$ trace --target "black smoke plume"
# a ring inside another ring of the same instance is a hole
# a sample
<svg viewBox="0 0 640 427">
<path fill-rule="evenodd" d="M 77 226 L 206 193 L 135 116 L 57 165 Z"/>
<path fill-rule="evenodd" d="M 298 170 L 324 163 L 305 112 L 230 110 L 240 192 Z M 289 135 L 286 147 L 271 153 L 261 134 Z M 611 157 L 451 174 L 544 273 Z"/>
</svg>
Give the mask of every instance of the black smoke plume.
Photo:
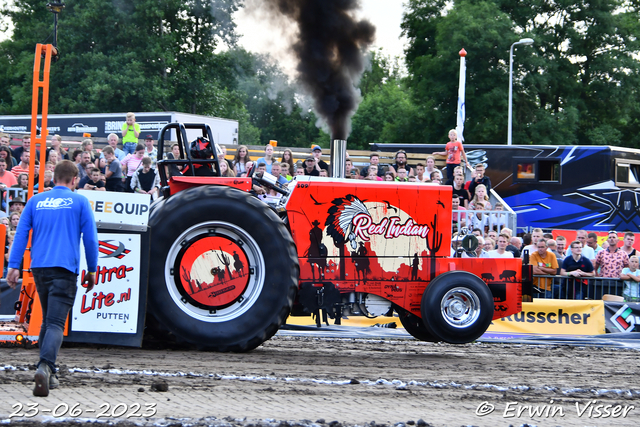
<svg viewBox="0 0 640 427">
<path fill-rule="evenodd" d="M 364 70 L 365 64 L 364 52 L 374 40 L 375 28 L 371 23 L 365 20 L 357 21 L 353 14 L 360 6 L 359 0 L 263 0 L 272 12 L 276 12 L 287 17 L 296 23 L 298 31 L 292 47 L 298 61 L 297 69 L 303 89 L 314 98 L 314 111 L 328 123 L 333 139 L 346 139 L 350 131 L 350 119 L 355 112 L 360 100 L 359 92 L 355 86 Z"/>
</svg>

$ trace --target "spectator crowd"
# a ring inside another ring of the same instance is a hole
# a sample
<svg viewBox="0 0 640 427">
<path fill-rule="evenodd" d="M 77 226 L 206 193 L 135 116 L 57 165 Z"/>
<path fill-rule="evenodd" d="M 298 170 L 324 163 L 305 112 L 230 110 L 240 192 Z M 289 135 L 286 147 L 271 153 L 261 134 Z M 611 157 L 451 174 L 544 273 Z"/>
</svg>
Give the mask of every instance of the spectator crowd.
<svg viewBox="0 0 640 427">
<path fill-rule="evenodd" d="M 34 192 L 49 191 L 54 187 L 53 178 L 53 171 L 57 163 L 63 160 L 73 161 L 78 168 L 80 179 L 76 189 L 96 191 L 112 191 L 147 194 L 153 199 L 157 197 L 160 187 L 160 177 L 156 167 L 158 153 L 152 134 L 144 135 L 144 144 L 137 143 L 141 128 L 135 122 L 135 114 L 128 113 L 122 131 L 123 150 L 117 147 L 121 137 L 114 133 L 107 136 L 108 145 L 99 152 L 93 148 L 93 139 L 85 138 L 78 149 L 68 150 L 62 147 L 62 138 L 58 135 L 52 136 L 46 150 L 43 182 L 39 182 L 41 165 L 39 159 L 30 159 L 31 135 L 23 135 L 19 146 L 12 149 L 12 135 L 6 133 L 0 134 L 0 187 L 1 197 L 0 220 L 7 228 L 5 252 L 5 265 L 20 217 L 25 205 L 29 187 L 29 172 L 33 167 L 34 175 Z"/>
<path fill-rule="evenodd" d="M 472 231 L 479 243 L 474 255 L 483 258 L 505 258 L 521 257 L 528 260 L 528 264 L 532 266 L 534 291 L 536 297 L 562 299 L 601 299 L 606 294 L 621 295 L 626 302 L 640 302 L 640 263 L 637 251 L 633 246 L 635 242 L 635 233 L 625 232 L 622 239 L 614 229 L 608 233 L 606 240 L 599 246 L 597 233 L 581 230 L 577 231 L 575 241 L 569 242 L 561 233 L 554 237 L 551 233 L 543 233 L 542 229 L 537 228 L 521 237 L 512 236 L 512 231 L 506 227 L 498 234 L 492 230 L 484 236 L 479 228 Z M 452 242 L 452 257 L 460 245 L 459 240 L 454 238 Z"/>
<path fill-rule="evenodd" d="M 588 279 L 594 277 L 624 282 L 623 297 L 628 301 L 640 301 L 639 287 L 640 277 L 639 259 L 634 248 L 635 234 L 626 232 L 621 241 L 616 231 L 611 231 L 606 241 L 599 245 L 597 234 L 579 230 L 575 241 L 569 243 L 563 235 L 553 236 L 537 228 L 519 238 L 508 228 L 504 206 L 499 202 L 492 205 L 490 197 L 491 183 L 484 164 L 469 165 L 462 144 L 458 141 L 455 130 L 451 130 L 445 150 L 426 157 L 424 161 L 410 166 L 406 151 L 397 150 L 392 164 L 381 164 L 379 153 L 371 152 L 368 164 L 357 167 L 347 155 L 345 166 L 346 178 L 353 179 L 447 185 L 452 186 L 452 255 L 500 258 L 526 257 L 533 268 L 535 290 L 540 296 L 548 298 L 601 298 L 603 291 L 592 287 Z M 43 183 L 39 183 L 40 162 L 30 159 L 30 135 L 23 136 L 20 146 L 11 149 L 11 134 L 0 134 L 0 190 L 3 194 L 0 221 L 7 226 L 7 255 L 23 209 L 29 184 L 28 175 L 30 168 L 34 167 L 36 192 L 53 189 L 53 171 L 57 163 L 64 159 L 74 161 L 81 175 L 77 189 L 147 194 L 153 200 L 158 196 L 161 184 L 157 165 L 159 153 L 152 134 L 143 135 L 144 143 L 139 143 L 140 129 L 133 113 L 128 113 L 120 135 L 113 133 L 107 136 L 107 145 L 99 152 L 94 149 L 92 139 L 83 140 L 80 148 L 70 151 L 63 148 L 61 136 L 54 135 L 47 150 Z M 247 146 L 239 145 L 233 159 L 228 161 L 225 147 L 221 146 L 217 154 L 221 175 L 226 177 L 245 176 L 255 166 L 256 173 L 269 172 L 279 185 L 285 185 L 298 175 L 325 177 L 330 175 L 329 166 L 322 158 L 322 148 L 315 144 L 306 158 L 296 161 L 291 150 L 285 149 L 278 161 L 273 141 L 265 146 L 263 156 L 253 161 Z M 474 255 L 459 250 L 464 231 L 476 235 L 478 245 Z M 188 166 L 172 162 L 164 166 L 167 177 L 182 175 Z M 254 191 L 262 198 L 281 196 L 271 188 L 254 185 Z M 180 147 L 175 142 L 163 158 L 171 160 L 180 159 Z M 446 169 L 442 171 L 435 166 L 437 155 L 446 155 Z M 549 276 L 572 278 L 572 286 Z M 466 181 L 462 158 L 471 173 L 471 179 Z M 213 156 L 210 146 L 205 158 Z M 117 147 L 122 137 L 122 148 Z"/>
</svg>

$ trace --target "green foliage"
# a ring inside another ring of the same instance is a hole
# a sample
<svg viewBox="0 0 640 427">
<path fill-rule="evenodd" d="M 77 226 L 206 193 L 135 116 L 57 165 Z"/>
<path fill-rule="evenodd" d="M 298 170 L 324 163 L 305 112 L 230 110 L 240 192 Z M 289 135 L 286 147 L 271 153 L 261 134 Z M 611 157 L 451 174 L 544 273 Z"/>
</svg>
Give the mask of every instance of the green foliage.
<svg viewBox="0 0 640 427">
<path fill-rule="evenodd" d="M 259 141 L 256 145 L 265 145 L 270 140 L 277 140 L 280 146 L 308 147 L 323 137 L 316 125 L 317 118 L 310 110 L 301 105 L 300 98 L 286 75 L 268 57 L 259 55 L 252 55 L 241 49 L 237 49 L 229 53 L 237 73 L 238 88 L 249 115 L 251 125 L 260 130 Z M 329 139 L 327 136 L 324 146 Z"/>
<path fill-rule="evenodd" d="M 411 93 L 401 78 L 398 58 L 391 58 L 379 52 L 371 52 L 370 59 L 370 69 L 363 74 L 359 87 L 364 98 L 352 120 L 352 130 L 348 144 L 350 148 L 355 149 L 368 150 L 371 143 L 397 142 L 412 142 L 419 138 L 415 131 L 414 118 L 420 114 L 411 97 Z"/>
<path fill-rule="evenodd" d="M 369 149 L 370 143 L 399 142 L 411 142 L 410 132 L 413 128 L 412 119 L 416 114 L 414 105 L 409 94 L 398 81 L 392 80 L 380 86 L 374 91 L 368 94 L 361 103 L 357 112 L 353 118 L 352 133 L 349 139 L 349 147 L 365 150 Z"/>
<path fill-rule="evenodd" d="M 370 51 L 369 58 L 368 67 L 363 74 L 358 85 L 362 96 L 365 97 L 370 93 L 374 92 L 382 85 L 392 80 L 398 81 L 401 79 L 400 64 L 400 60 L 398 57 L 392 58 L 384 54 L 381 49 L 378 51 Z"/>
<path fill-rule="evenodd" d="M 230 15 L 241 5 L 241 0 L 143 0 L 123 1 L 87 0 L 83 2 L 69 2 L 60 15 L 58 44 L 62 54 L 60 60 L 52 66 L 50 89 L 50 113 L 82 113 L 144 111 L 176 111 L 235 119 L 239 121 L 239 142 L 245 144 L 264 144 L 270 139 L 280 140 L 283 145 L 307 146 L 321 138 L 322 132 L 315 126 L 316 116 L 300 107 L 294 90 L 284 74 L 267 59 L 233 48 L 236 40 L 235 27 Z M 0 114 L 29 114 L 31 110 L 33 58 L 35 43 L 51 41 L 53 17 L 40 0 L 17 0 L 14 7 L 3 10 L 2 14 L 11 20 L 15 28 L 13 37 L 0 43 L 0 52 L 6 60 L 0 64 Z M 215 53 L 221 43 L 231 46 L 231 50 Z"/>
<path fill-rule="evenodd" d="M 465 140 L 470 143 L 506 143 L 509 59 L 509 46 L 523 36 L 535 39 L 534 45 L 516 47 L 514 61 L 514 144 L 610 144 L 640 147 L 640 26 L 638 1 L 618 0 L 531 0 L 524 3 L 514 0 L 408 0 L 402 28 L 409 40 L 406 52 L 407 78 L 402 75 L 399 58 L 390 58 L 377 51 L 370 54 L 370 66 L 358 83 L 363 99 L 353 118 L 349 149 L 367 149 L 372 142 L 444 143 L 448 129 L 455 128 L 460 48 L 467 49 L 467 70 Z M 284 146 L 329 146 L 330 136 L 318 126 L 318 119 L 309 107 L 312 103 L 295 90 L 295 86 L 270 58 L 235 48 L 236 34 L 231 14 L 242 4 L 242 0 L 89 0 L 67 3 L 59 18 L 59 44 L 62 58 L 52 66 L 49 111 L 53 113 L 76 113 L 146 111 L 177 111 L 237 119 L 240 125 L 240 144 L 262 145 L 272 138 Z M 11 7 L 5 5 L 0 14 L 13 24 L 13 35 L 0 43 L 0 114 L 30 114 L 33 59 L 36 43 L 52 42 L 53 17 L 42 0 L 15 0 Z"/>
<path fill-rule="evenodd" d="M 470 0 L 456 0 L 446 9 L 447 2 L 437 0 L 410 0 L 402 27 L 410 42 L 406 57 L 415 102 L 423 107 L 423 120 L 419 123 L 424 129 L 424 140 L 442 139 L 447 129 L 455 127 L 459 61 L 458 52 L 463 46 L 467 51 L 467 76 L 465 138 L 470 143 L 501 143 L 506 141 L 508 95 L 509 47 L 523 36 L 535 39 L 534 45 L 516 47 L 514 60 L 513 144 L 603 144 L 640 146 L 638 122 L 640 32 L 639 3 L 620 0 L 601 0 L 596 2 L 581 0 L 564 1 L 536 0 L 524 3 L 513 0 L 486 1 Z"/>
<path fill-rule="evenodd" d="M 203 114 L 212 114 L 218 102 L 225 99 L 224 84 L 230 79 L 225 71 L 226 57 L 212 54 L 220 40 L 232 43 L 235 38 L 233 23 L 219 11 L 230 13 L 238 8 L 238 0 L 218 0 L 218 14 L 212 13 L 209 3 L 199 0 L 184 1 L 172 0 L 151 1 L 147 0 L 106 2 L 99 0 L 89 0 L 82 2 L 69 2 L 59 17 L 59 46 L 62 53 L 61 60 L 55 64 L 51 79 L 51 113 L 173 110 Z M 0 45 L 0 49 L 9 59 L 6 66 L 19 72 L 18 77 L 0 86 L 13 88 L 2 96 L 3 104 L 13 113 L 25 113 L 29 112 L 30 80 L 21 78 L 30 74 L 28 59 L 36 42 L 43 42 L 52 27 L 52 17 L 41 1 L 18 0 L 14 11 L 5 13 L 13 22 L 15 27 L 14 36 Z"/>
</svg>

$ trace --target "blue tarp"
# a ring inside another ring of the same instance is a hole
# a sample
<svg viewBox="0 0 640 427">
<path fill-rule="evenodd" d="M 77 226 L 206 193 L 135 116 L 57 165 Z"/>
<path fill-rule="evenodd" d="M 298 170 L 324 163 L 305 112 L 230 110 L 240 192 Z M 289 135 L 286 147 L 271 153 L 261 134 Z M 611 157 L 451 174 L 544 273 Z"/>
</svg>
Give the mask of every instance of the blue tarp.
<svg viewBox="0 0 640 427">
<path fill-rule="evenodd" d="M 477 340 L 478 342 L 493 343 L 502 343 L 536 345 L 560 345 L 606 347 L 633 348 L 640 350 L 640 333 L 612 333 L 600 335 L 588 336 L 545 335 L 503 333 L 490 332 L 485 334 Z M 283 336 L 295 336 L 341 338 L 384 339 L 414 339 L 403 328 L 359 327 L 336 325 L 318 327 L 312 326 L 284 325 L 277 334 Z"/>
</svg>

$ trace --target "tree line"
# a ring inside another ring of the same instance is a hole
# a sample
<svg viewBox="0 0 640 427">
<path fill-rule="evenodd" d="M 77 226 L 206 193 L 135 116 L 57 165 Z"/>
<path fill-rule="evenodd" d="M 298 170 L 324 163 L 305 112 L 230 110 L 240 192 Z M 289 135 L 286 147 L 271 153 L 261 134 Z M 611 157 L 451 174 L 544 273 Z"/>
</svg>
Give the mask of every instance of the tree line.
<svg viewBox="0 0 640 427">
<path fill-rule="evenodd" d="M 535 39 L 534 45 L 517 48 L 514 61 L 513 144 L 601 144 L 640 147 L 640 0 L 563 1 L 539 0 L 518 1 L 512 0 L 409 0 L 401 28 L 409 41 L 404 58 L 392 58 L 377 50 L 370 53 L 370 66 L 359 82 L 362 101 L 352 121 L 349 148 L 366 149 L 370 143 L 391 142 L 420 143 L 445 143 L 448 129 L 455 128 L 460 48 L 467 50 L 465 142 L 500 145 L 506 142 L 509 57 L 510 45 L 524 36 Z M 317 118 L 295 85 L 269 57 L 239 49 L 232 14 L 242 6 L 242 0 L 140 0 L 120 1 L 86 0 L 82 2 L 68 1 L 59 18 L 58 37 L 61 59 L 52 66 L 49 112 L 62 114 L 137 111 L 175 111 L 237 119 L 240 124 L 240 143 L 258 145 L 275 138 L 282 145 L 305 147 L 318 143 L 327 147 L 330 136 L 317 126 Z M 13 29 L 11 37 L 0 43 L 0 114 L 30 114 L 33 58 L 36 43 L 51 42 L 53 17 L 42 0 L 17 0 L 0 12 Z"/>
</svg>

